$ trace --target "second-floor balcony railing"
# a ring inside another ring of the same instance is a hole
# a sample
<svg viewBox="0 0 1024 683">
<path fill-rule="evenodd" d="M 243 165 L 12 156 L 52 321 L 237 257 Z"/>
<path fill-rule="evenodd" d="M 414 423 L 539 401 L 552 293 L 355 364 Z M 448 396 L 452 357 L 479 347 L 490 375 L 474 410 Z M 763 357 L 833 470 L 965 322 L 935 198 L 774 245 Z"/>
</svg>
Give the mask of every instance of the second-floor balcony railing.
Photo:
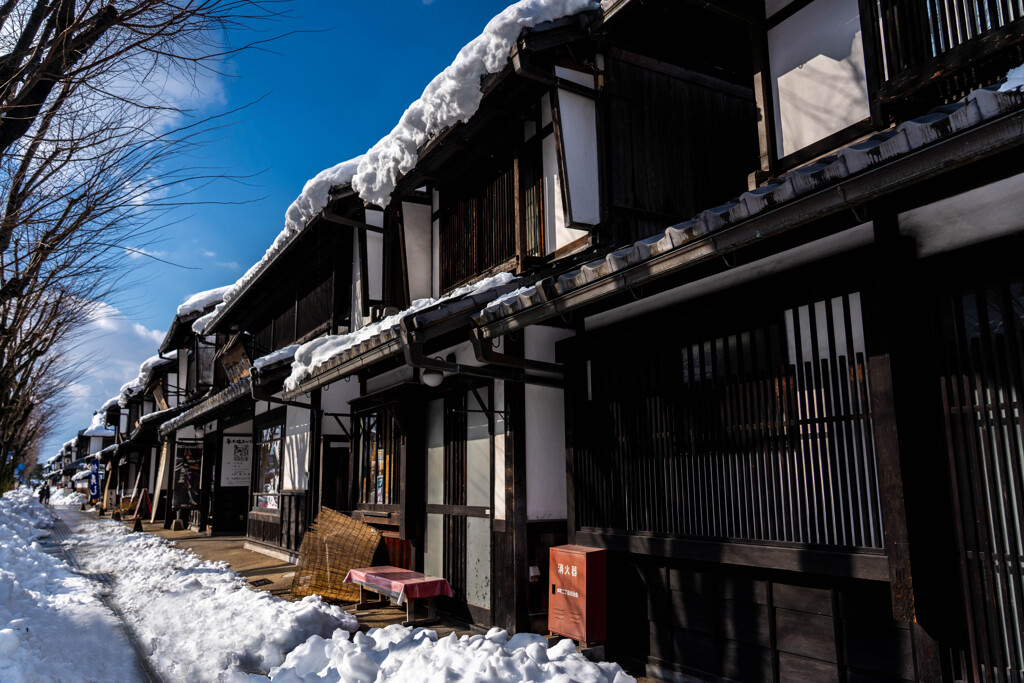
<svg viewBox="0 0 1024 683">
<path fill-rule="evenodd" d="M 875 27 L 874 36 L 867 36 L 867 48 L 874 51 L 879 69 L 878 77 L 880 104 L 897 108 L 911 100 L 918 99 L 954 101 L 973 89 L 994 83 L 1011 68 L 1024 61 L 1024 0 L 861 0 L 862 13 L 867 10 L 872 21 L 865 22 L 865 27 Z"/>
</svg>

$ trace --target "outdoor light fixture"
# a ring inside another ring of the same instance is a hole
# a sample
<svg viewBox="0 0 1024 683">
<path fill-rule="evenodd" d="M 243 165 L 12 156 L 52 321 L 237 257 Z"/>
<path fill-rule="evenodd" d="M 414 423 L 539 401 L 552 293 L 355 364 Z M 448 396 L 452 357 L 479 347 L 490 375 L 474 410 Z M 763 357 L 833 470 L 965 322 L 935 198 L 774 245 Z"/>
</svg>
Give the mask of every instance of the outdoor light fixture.
<svg viewBox="0 0 1024 683">
<path fill-rule="evenodd" d="M 197 438 L 202 439 L 205 435 L 205 430 L 204 426 L 197 426 L 194 428 L 194 432 Z"/>
<path fill-rule="evenodd" d="M 421 380 L 423 384 L 429 387 L 436 387 L 440 385 L 444 379 L 444 375 L 441 371 L 428 369 L 423 371 L 421 375 Z"/>
</svg>

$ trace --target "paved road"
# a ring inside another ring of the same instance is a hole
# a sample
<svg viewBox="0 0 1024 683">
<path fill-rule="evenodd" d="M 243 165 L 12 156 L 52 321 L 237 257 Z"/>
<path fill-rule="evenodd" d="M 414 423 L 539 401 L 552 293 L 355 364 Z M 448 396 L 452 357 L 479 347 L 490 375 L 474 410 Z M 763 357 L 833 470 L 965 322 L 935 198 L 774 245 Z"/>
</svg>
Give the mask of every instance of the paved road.
<svg viewBox="0 0 1024 683">
<path fill-rule="evenodd" d="M 70 507 L 56 507 L 51 509 L 54 523 L 51 537 L 43 542 L 44 549 L 51 554 L 63 557 L 76 573 L 100 582 L 106 588 L 102 592 L 102 601 L 118 618 L 120 625 L 120 632 L 111 633 L 112 638 L 125 639 L 135 654 L 135 670 L 124 672 L 124 680 L 155 683 L 163 683 L 162 679 L 151 667 L 143 649 L 133 630 L 127 623 L 122 613 L 111 596 L 116 578 L 106 574 L 88 572 L 82 568 L 82 564 L 73 547 L 66 542 L 72 537 L 79 526 L 95 520 L 95 514 L 85 513 Z"/>
</svg>

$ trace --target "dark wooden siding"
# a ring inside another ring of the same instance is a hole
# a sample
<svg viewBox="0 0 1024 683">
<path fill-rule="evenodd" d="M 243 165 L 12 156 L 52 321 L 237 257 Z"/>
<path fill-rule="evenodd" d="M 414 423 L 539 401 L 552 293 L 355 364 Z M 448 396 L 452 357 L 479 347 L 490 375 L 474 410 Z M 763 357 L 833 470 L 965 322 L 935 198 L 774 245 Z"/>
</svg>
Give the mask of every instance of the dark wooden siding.
<svg viewBox="0 0 1024 683">
<path fill-rule="evenodd" d="M 707 337 L 697 332 L 667 333 L 664 321 L 611 333 L 584 352 L 579 360 L 588 364 L 589 379 L 574 392 L 587 400 L 574 400 L 574 474 L 576 528 L 640 532 L 692 538 L 873 549 L 883 546 L 859 296 L 854 293 L 762 314 L 762 326 L 738 321 Z"/>
<path fill-rule="evenodd" d="M 442 291 L 447 291 L 458 285 L 475 279 L 478 275 L 501 265 L 516 255 L 515 177 L 512 153 L 508 151 L 497 152 L 440 189 L 440 283 Z"/>
<path fill-rule="evenodd" d="M 832 584 L 812 583 L 787 574 L 695 564 L 664 564 L 632 560 L 629 556 L 613 555 L 612 575 L 630 581 L 629 574 L 638 575 L 646 598 L 640 602 L 641 614 L 628 603 L 638 596 L 610 594 L 610 623 L 609 642 L 623 649 L 613 655 L 652 664 L 664 672 L 690 674 L 706 680 L 741 681 L 897 681 L 914 679 L 914 660 L 908 624 L 895 622 L 888 615 L 889 598 L 886 584 L 843 580 Z M 650 626 L 643 640 L 626 630 L 636 631 L 636 619 L 644 619 Z"/>
<path fill-rule="evenodd" d="M 655 234 L 674 222 L 691 219 L 697 212 L 735 197 L 747 189 L 747 175 L 759 165 L 753 95 L 735 86 L 712 87 L 710 77 L 698 82 L 630 62 L 628 55 L 606 57 L 606 85 L 602 97 L 601 113 L 606 147 L 604 170 L 617 243 L 633 241 Z"/>
</svg>

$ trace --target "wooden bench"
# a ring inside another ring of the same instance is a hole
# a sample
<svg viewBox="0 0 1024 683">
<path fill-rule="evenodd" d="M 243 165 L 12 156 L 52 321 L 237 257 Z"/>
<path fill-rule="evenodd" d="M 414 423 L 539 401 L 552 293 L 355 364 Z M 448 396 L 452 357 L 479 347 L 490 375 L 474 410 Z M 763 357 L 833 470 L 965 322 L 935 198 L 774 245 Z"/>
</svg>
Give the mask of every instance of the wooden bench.
<svg viewBox="0 0 1024 683">
<path fill-rule="evenodd" d="M 386 600 L 393 600 L 400 606 L 405 603 L 407 620 L 403 622 L 403 626 L 422 625 L 437 622 L 433 599 L 440 595 L 453 596 L 453 592 L 447 579 L 427 575 L 398 567 L 386 566 L 351 569 L 345 577 L 344 582 L 358 585 L 360 589 L 360 600 L 356 606 L 357 610 L 380 606 Z M 418 599 L 425 599 L 427 603 L 427 617 L 415 619 L 414 601 Z M 383 596 L 383 600 L 372 602 L 366 601 L 366 590 Z"/>
</svg>

